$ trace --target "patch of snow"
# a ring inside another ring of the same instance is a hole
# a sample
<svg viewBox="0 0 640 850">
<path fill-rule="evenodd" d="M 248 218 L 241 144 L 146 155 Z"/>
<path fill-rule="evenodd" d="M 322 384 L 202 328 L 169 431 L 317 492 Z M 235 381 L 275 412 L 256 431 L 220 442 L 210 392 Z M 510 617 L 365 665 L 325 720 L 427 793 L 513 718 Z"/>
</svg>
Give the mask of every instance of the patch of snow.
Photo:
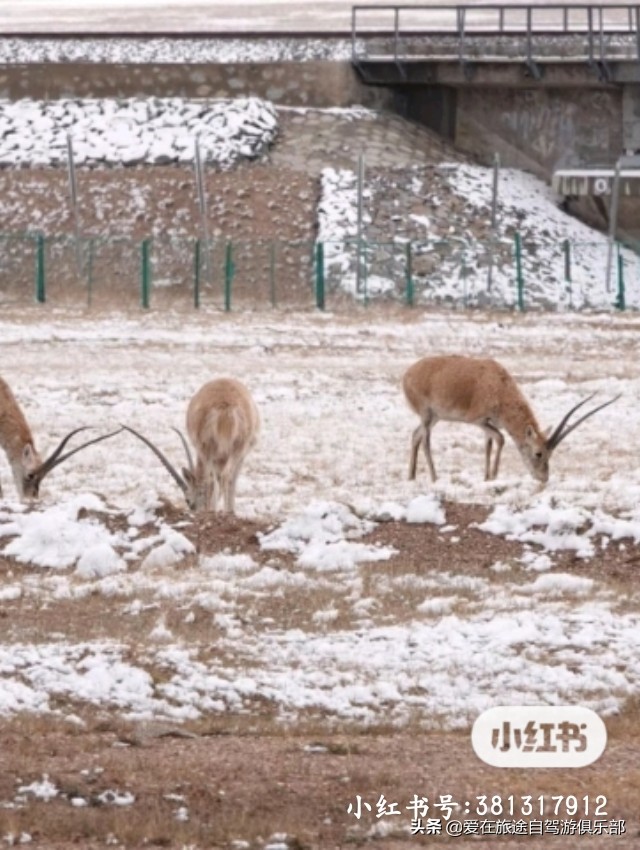
<svg viewBox="0 0 640 850">
<path fill-rule="evenodd" d="M 446 521 L 445 513 L 438 498 L 432 494 L 428 494 L 415 497 L 409 504 L 407 508 L 406 521 L 410 523 L 432 523 L 438 525 L 444 525 Z"/>
</svg>

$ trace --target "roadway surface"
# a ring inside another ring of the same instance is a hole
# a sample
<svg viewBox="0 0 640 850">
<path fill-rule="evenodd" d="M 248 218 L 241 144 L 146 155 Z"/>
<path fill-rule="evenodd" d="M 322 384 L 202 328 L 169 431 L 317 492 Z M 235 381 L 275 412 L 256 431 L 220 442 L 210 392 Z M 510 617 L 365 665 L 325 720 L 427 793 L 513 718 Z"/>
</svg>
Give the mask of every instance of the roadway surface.
<svg viewBox="0 0 640 850">
<path fill-rule="evenodd" d="M 84 33 L 103 34 L 203 33 L 237 35 L 253 33 L 347 33 L 351 31 L 351 15 L 352 3 L 347 0 L 297 0 L 256 0 L 250 2 L 174 0 L 162 3 L 157 0 L 0 0 L 0 33 L 7 35 Z M 367 24 L 393 29 L 393 14 L 387 10 L 385 14 L 372 12 L 367 19 Z M 433 10 L 428 15 L 431 30 L 439 19 L 447 28 L 452 14 Z M 367 6 L 390 6 L 389 0 L 367 0 Z M 404 0 L 404 6 L 442 5 L 436 2 L 427 3 Z M 419 28 L 425 14 L 415 10 L 415 26 Z M 510 0 L 511 5 L 532 5 L 519 0 Z M 601 5 L 616 6 L 615 0 L 609 0 Z M 534 5 L 549 6 L 544 0 Z M 584 2 L 571 5 L 599 5 Z"/>
</svg>

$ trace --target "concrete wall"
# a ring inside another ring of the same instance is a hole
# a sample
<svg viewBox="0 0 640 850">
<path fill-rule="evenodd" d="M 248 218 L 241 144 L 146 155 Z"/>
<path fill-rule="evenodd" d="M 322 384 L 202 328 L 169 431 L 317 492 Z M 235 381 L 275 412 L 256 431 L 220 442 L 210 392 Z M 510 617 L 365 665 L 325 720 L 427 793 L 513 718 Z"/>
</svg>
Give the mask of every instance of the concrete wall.
<svg viewBox="0 0 640 850">
<path fill-rule="evenodd" d="M 426 86 L 405 87 L 396 103 L 406 116 L 423 123 L 452 140 L 457 148 L 489 166 L 495 154 L 499 153 L 502 166 L 522 168 L 549 182 L 555 168 L 612 165 L 624 150 L 640 150 L 640 86 L 630 85 L 597 89 L 579 88 L 513 88 Z M 585 197 L 567 199 L 567 209 L 587 223 L 604 230 L 609 226 L 609 197 Z M 640 197 L 621 198 L 618 215 L 618 236 L 640 240 Z"/>
<path fill-rule="evenodd" d="M 348 62 L 316 61 L 300 63 L 204 64 L 189 66 L 182 64 L 130 64 L 112 65 L 93 63 L 0 65 L 0 98 L 17 99 L 23 98 L 50 99 L 65 97 L 130 97 L 134 96 L 233 97 L 252 95 L 263 97 L 277 103 L 295 106 L 346 106 L 358 103 L 371 106 L 382 105 L 392 100 L 389 90 L 364 86 Z"/>
<path fill-rule="evenodd" d="M 470 89 L 459 89 L 455 141 L 462 150 L 490 160 L 496 151 L 500 153 L 503 162 L 532 171 L 547 180 L 556 168 L 612 163 L 623 150 L 622 120 L 622 89 L 611 89 L 606 91 L 553 89 L 499 90 Z"/>
</svg>

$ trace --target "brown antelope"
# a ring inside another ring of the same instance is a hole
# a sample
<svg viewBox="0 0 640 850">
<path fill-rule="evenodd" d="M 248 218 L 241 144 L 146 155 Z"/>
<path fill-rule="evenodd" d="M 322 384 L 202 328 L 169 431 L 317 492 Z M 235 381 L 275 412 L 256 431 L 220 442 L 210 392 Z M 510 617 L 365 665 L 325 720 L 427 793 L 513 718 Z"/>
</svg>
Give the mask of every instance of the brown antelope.
<svg viewBox="0 0 640 850">
<path fill-rule="evenodd" d="M 513 378 L 506 369 L 494 360 L 452 355 L 422 358 L 409 368 L 403 378 L 403 390 L 410 406 L 422 421 L 412 435 L 409 480 L 415 479 L 419 446 L 423 446 L 432 481 L 437 480 L 430 447 L 431 428 L 440 420 L 467 423 L 481 427 L 485 434 L 485 480 L 496 479 L 504 438 L 500 429 L 506 430 L 514 441 L 527 468 L 538 481 L 546 483 L 549 475 L 549 460 L 552 453 L 563 439 L 588 418 L 617 400 L 618 396 L 589 411 L 572 424 L 568 425 L 570 417 L 594 396 L 589 396 L 569 410 L 550 436 L 542 432 L 530 407 Z M 494 441 L 496 451 L 492 467 L 491 456 Z"/>
<path fill-rule="evenodd" d="M 196 461 L 194 465 L 187 441 L 179 430 L 175 429 L 181 439 L 187 456 L 188 468 L 183 468 L 181 476 L 159 449 L 147 438 L 131 427 L 123 426 L 141 440 L 153 451 L 169 472 L 183 492 L 188 506 L 193 510 L 217 510 L 219 500 L 222 495 L 225 511 L 234 513 L 236 482 L 244 459 L 257 440 L 260 422 L 258 410 L 247 388 L 235 379 L 217 379 L 204 384 L 189 402 L 186 419 L 187 433 L 196 451 Z"/>
<path fill-rule="evenodd" d="M 74 429 L 66 435 L 48 458 L 42 460 L 36 448 L 31 431 L 14 395 L 6 382 L 0 377 L 0 446 L 5 452 L 11 468 L 16 488 L 20 499 L 38 499 L 41 482 L 55 467 L 82 449 L 113 436 L 117 431 L 90 440 L 62 455 L 63 450 L 71 438 L 81 431 L 87 430 L 88 425 Z"/>
</svg>

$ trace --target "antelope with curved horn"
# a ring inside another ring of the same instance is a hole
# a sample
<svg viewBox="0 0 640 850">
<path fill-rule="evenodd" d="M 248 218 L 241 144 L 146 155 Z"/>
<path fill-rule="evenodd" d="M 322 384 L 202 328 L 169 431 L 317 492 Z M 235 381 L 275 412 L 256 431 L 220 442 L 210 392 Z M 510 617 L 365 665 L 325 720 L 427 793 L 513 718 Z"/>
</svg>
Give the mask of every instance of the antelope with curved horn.
<svg viewBox="0 0 640 850">
<path fill-rule="evenodd" d="M 178 429 L 174 429 L 181 439 L 187 456 L 188 468 L 182 468 L 182 476 L 153 442 L 130 426 L 122 426 L 142 441 L 153 451 L 179 486 L 190 509 L 216 511 L 221 497 L 226 512 L 234 513 L 236 483 L 244 459 L 257 440 L 260 422 L 258 410 L 247 388 L 238 380 L 222 378 L 211 381 L 203 385 L 189 402 L 186 419 L 187 433 L 196 453 L 195 465 L 187 441 Z"/>
<path fill-rule="evenodd" d="M 559 443 L 584 421 L 617 400 L 617 396 L 587 412 L 572 424 L 568 424 L 572 415 L 591 399 L 592 395 L 572 407 L 549 436 L 542 432 L 530 407 L 515 381 L 506 369 L 494 360 L 457 355 L 422 358 L 409 368 L 403 378 L 403 390 L 410 406 L 422 421 L 412 435 L 409 480 L 415 480 L 418 450 L 423 446 L 432 481 L 436 480 L 430 442 L 431 428 L 440 420 L 468 423 L 481 427 L 485 434 L 485 480 L 496 479 L 504 440 L 501 429 L 506 430 L 514 441 L 525 464 L 534 478 L 543 483 L 547 482 L 549 474 L 549 459 Z M 491 458 L 494 442 L 496 450 L 492 465 Z"/>
<path fill-rule="evenodd" d="M 25 417 L 16 399 L 7 383 L 0 377 L 0 446 L 5 452 L 11 468 L 16 488 L 20 499 L 39 499 L 39 489 L 43 479 L 56 467 L 68 458 L 85 448 L 115 435 L 120 431 L 115 431 L 88 441 L 63 454 L 64 449 L 73 436 L 82 431 L 87 430 L 89 426 L 75 428 L 64 437 L 53 452 L 43 461 L 35 447 L 34 439 Z"/>
</svg>

